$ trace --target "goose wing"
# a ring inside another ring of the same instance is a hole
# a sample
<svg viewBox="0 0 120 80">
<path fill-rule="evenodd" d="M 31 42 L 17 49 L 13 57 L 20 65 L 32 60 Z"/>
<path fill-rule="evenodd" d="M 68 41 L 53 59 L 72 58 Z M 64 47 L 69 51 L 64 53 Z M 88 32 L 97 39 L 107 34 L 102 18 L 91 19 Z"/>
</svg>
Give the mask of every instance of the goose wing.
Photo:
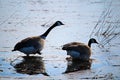
<svg viewBox="0 0 120 80">
<path fill-rule="evenodd" d="M 39 42 L 37 38 L 36 38 L 31 37 L 27 38 L 17 43 L 12 51 L 19 50 L 23 48 L 32 47 L 33 47 L 37 49 L 39 45 Z"/>
<path fill-rule="evenodd" d="M 62 49 L 65 50 L 69 50 L 79 47 L 77 46 L 84 43 L 82 43 L 76 42 L 73 42 L 63 45 Z"/>
<path fill-rule="evenodd" d="M 65 50 L 69 50 L 76 51 L 80 53 L 86 54 L 89 53 L 90 55 L 91 49 L 88 47 L 90 46 L 88 46 L 83 43 L 75 42 L 71 42 L 73 43 L 70 43 L 63 45 L 62 49 Z"/>
</svg>

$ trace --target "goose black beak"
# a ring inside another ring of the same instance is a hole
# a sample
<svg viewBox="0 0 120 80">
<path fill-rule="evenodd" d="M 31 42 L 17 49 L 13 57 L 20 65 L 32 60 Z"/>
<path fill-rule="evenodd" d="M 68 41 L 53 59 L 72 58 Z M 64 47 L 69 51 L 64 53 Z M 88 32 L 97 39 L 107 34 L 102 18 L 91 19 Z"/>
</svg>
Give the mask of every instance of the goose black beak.
<svg viewBox="0 0 120 80">
<path fill-rule="evenodd" d="M 98 42 L 95 43 L 100 44 Z"/>
<path fill-rule="evenodd" d="M 12 52 L 15 51 L 13 48 Z"/>
</svg>

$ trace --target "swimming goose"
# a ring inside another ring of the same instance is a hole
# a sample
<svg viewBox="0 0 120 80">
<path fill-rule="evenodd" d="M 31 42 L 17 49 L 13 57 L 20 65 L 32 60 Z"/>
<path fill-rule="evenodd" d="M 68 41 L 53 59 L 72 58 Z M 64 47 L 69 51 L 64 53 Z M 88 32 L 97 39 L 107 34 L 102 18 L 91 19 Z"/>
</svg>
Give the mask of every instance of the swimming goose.
<svg viewBox="0 0 120 80">
<path fill-rule="evenodd" d="M 91 38 L 88 43 L 88 45 L 86 45 L 83 43 L 77 42 L 73 42 L 63 45 L 62 50 L 66 50 L 67 51 L 67 55 L 69 55 L 73 58 L 71 59 L 78 59 L 85 60 L 89 60 L 91 55 L 91 44 L 94 43 L 99 43 L 93 38 Z"/>
<path fill-rule="evenodd" d="M 64 25 L 61 21 L 56 21 L 46 32 L 39 36 L 29 37 L 25 39 L 24 39 L 16 44 L 13 50 L 11 51 L 19 51 L 27 55 L 28 57 L 29 55 L 30 54 L 37 54 L 35 53 L 42 54 L 39 52 L 43 49 L 44 45 L 44 42 L 47 36 L 52 29 L 57 26 Z"/>
</svg>

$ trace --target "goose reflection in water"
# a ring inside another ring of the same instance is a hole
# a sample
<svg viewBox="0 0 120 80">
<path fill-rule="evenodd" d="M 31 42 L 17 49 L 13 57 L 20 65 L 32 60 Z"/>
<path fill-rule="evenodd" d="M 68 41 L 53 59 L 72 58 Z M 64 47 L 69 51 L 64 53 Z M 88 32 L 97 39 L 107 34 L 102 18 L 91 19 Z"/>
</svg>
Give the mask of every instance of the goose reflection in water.
<svg viewBox="0 0 120 80">
<path fill-rule="evenodd" d="M 67 60 L 68 62 L 66 71 L 63 73 L 68 73 L 77 71 L 82 70 L 90 69 L 91 67 L 92 60 L 91 59 L 89 60 L 84 61 L 86 60 L 79 60 L 75 59 L 77 60 Z"/>
<path fill-rule="evenodd" d="M 50 76 L 46 73 L 44 63 L 42 59 L 42 57 L 30 56 L 22 56 L 23 60 L 20 62 L 15 64 L 14 67 L 18 73 L 27 74 L 31 75 L 38 74 L 42 74 L 46 76 Z"/>
</svg>

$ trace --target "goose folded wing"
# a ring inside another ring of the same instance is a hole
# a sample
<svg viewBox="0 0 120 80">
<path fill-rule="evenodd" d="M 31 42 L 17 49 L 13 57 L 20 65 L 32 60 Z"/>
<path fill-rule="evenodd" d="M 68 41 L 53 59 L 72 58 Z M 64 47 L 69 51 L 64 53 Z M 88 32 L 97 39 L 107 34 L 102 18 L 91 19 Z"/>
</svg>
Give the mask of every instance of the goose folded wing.
<svg viewBox="0 0 120 80">
<path fill-rule="evenodd" d="M 28 47 L 32 47 L 37 48 L 39 43 L 38 42 L 38 41 L 32 38 L 27 38 L 25 39 L 20 42 L 19 42 L 16 44 L 14 49 L 17 50 Z"/>
</svg>

